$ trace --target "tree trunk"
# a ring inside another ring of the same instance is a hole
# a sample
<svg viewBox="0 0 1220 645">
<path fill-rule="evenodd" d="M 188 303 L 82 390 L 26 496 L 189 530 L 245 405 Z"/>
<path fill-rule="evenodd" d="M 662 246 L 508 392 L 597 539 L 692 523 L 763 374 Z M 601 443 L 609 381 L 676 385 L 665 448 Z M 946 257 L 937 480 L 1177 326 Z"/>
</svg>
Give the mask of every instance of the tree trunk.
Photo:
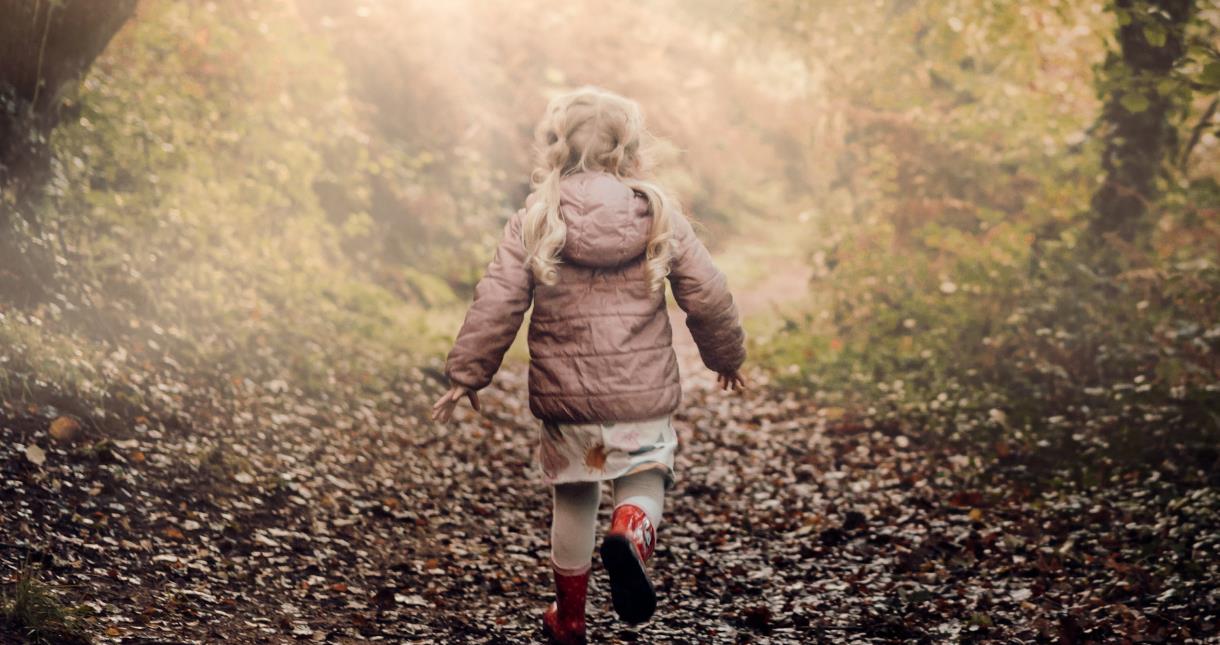
<svg viewBox="0 0 1220 645">
<path fill-rule="evenodd" d="M 1175 153 L 1177 146 L 1177 121 L 1186 107 L 1179 95 L 1158 88 L 1158 82 L 1167 78 L 1186 52 L 1185 30 L 1193 12 L 1194 0 L 1115 0 L 1115 10 L 1119 15 L 1118 41 L 1120 51 L 1109 53 L 1101 72 L 1101 90 L 1105 102 L 1101 119 L 1106 139 L 1102 160 L 1104 181 L 1092 198 L 1091 241 L 1100 250 L 1109 246 L 1108 237 L 1115 236 L 1124 243 L 1142 246 L 1151 227 L 1149 207 L 1158 195 L 1158 184 Z"/>
<path fill-rule="evenodd" d="M 19 283 L 28 288 L 37 286 L 27 283 L 47 277 L 38 269 L 46 263 L 35 256 L 40 234 L 35 208 L 49 173 L 51 131 L 59 124 L 64 95 L 71 90 L 135 10 L 136 0 L 0 0 L 0 285 Z"/>
</svg>

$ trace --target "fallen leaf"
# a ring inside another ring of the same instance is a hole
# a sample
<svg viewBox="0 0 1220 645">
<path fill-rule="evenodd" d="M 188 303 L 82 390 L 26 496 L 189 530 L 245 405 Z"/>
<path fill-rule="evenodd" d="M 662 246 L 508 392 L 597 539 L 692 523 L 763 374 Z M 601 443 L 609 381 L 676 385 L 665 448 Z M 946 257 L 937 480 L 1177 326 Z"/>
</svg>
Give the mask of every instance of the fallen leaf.
<svg viewBox="0 0 1220 645">
<path fill-rule="evenodd" d="M 73 417 L 61 416 L 53 420 L 50 425 L 48 431 L 49 435 L 54 439 L 58 441 L 70 441 L 75 438 L 80 428 L 80 424 Z"/>
<path fill-rule="evenodd" d="M 42 466 L 46 460 L 46 455 L 45 451 L 35 444 L 26 445 L 25 451 L 25 455 L 28 461 L 38 466 Z"/>
<path fill-rule="evenodd" d="M 395 594 L 394 599 L 396 603 L 412 606 L 427 606 L 428 604 L 426 600 L 423 596 L 416 594 L 407 595 L 401 594 Z"/>
</svg>

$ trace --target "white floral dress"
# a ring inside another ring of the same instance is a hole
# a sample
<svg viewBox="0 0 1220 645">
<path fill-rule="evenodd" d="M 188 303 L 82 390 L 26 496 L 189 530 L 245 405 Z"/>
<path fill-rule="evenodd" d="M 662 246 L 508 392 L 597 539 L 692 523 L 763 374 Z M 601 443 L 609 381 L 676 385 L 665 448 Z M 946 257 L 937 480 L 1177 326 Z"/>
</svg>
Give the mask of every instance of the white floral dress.
<svg viewBox="0 0 1220 645">
<path fill-rule="evenodd" d="M 674 482 L 674 457 L 679 442 L 670 416 L 646 420 L 575 424 L 544 422 L 540 431 L 536 457 L 545 482 L 552 485 L 565 483 L 612 480 L 625 475 L 653 468 L 664 470 L 667 490 Z"/>
</svg>

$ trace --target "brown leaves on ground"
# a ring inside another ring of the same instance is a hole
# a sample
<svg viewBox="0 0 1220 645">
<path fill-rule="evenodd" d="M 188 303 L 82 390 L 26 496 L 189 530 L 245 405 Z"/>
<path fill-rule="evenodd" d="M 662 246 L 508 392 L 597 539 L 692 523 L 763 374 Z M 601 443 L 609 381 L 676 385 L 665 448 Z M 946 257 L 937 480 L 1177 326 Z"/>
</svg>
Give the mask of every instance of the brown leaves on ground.
<svg viewBox="0 0 1220 645">
<path fill-rule="evenodd" d="M 0 578 L 26 563 L 38 564 L 74 601 L 92 608 L 91 629 L 99 641 L 340 642 L 377 638 L 397 642 L 529 642 L 539 638 L 539 614 L 553 594 L 547 561 L 550 494 L 532 465 L 538 426 L 525 406 L 525 371 L 513 364 L 486 393 L 487 417 L 460 410 L 457 423 L 443 428 L 422 421 L 435 393 L 411 381 L 412 392 L 334 402 L 270 395 L 187 411 L 197 423 L 183 427 L 145 418 L 127 435 L 90 443 L 61 443 L 51 432 L 65 417 L 48 408 L 33 413 L 0 407 L 0 543 Z M 599 563 L 590 592 L 590 632 L 594 642 L 788 643 L 1037 642 L 1200 642 L 1217 634 L 1220 497 L 1214 489 L 1176 490 L 1172 482 L 1115 477 L 1102 488 L 1032 491 L 1016 471 L 985 479 L 964 459 L 920 437 L 917 429 L 816 408 L 804 394 L 770 389 L 761 375 L 745 397 L 723 393 L 687 356 L 686 404 L 674 421 L 680 439 L 677 472 L 651 569 L 662 600 L 654 621 L 633 629 L 614 620 Z M 40 446 L 45 460 L 35 468 L 25 446 Z"/>
</svg>

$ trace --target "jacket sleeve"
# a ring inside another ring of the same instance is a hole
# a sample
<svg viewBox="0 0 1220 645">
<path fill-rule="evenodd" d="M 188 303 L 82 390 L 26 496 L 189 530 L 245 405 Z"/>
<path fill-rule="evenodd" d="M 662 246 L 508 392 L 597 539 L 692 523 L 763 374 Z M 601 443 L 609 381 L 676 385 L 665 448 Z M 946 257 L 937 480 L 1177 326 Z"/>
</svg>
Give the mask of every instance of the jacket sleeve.
<svg viewBox="0 0 1220 645">
<path fill-rule="evenodd" d="M 669 280 L 677 304 L 687 315 L 686 322 L 704 363 L 709 369 L 721 373 L 732 373 L 742 365 L 746 357 L 744 330 L 725 275 L 713 264 L 711 256 L 704 244 L 697 237 L 689 221 L 684 217 L 678 217 L 675 234 L 676 245 L 669 275 Z"/>
<path fill-rule="evenodd" d="M 526 311 L 531 305 L 534 285 L 532 273 L 525 264 L 526 253 L 521 233 L 523 211 L 519 211 L 507 223 L 492 260 L 475 288 L 474 298 L 446 361 L 444 372 L 452 382 L 477 390 L 487 386 L 500 366 L 504 355 L 516 337 Z"/>
</svg>

